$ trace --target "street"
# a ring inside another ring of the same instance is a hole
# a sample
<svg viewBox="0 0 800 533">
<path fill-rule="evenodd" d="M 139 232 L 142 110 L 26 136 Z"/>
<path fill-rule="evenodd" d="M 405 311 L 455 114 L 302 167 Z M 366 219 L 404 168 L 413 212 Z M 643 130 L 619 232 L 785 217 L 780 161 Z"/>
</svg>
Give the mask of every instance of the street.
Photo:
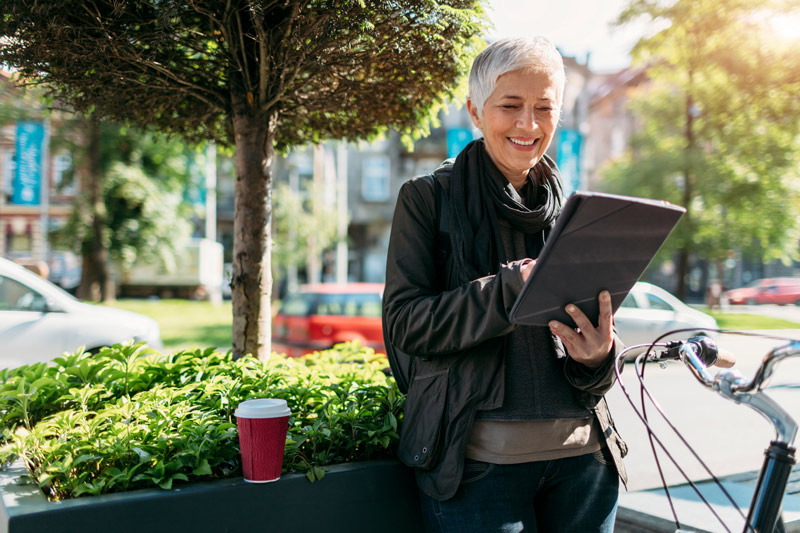
<svg viewBox="0 0 800 533">
<path fill-rule="evenodd" d="M 665 370 L 654 364 L 647 365 L 644 381 L 652 395 L 672 422 L 717 476 L 758 470 L 761 466 L 764 450 L 775 436 L 771 424 L 750 408 L 729 401 L 701 385 L 682 363 L 672 363 Z M 644 426 L 625 397 L 622 385 L 626 388 L 637 407 L 641 405 L 639 384 L 632 364 L 627 364 L 622 376 L 622 384 L 617 384 L 607 396 L 616 425 L 631 449 L 625 461 L 629 477 L 628 490 L 632 491 L 661 486 L 659 476 Z M 720 347 L 734 354 L 737 360 L 736 369 L 748 379 L 752 377 L 762 358 L 773 347 L 786 342 L 774 339 L 725 334 L 718 339 Z M 800 421 L 800 357 L 780 363 L 769 387 L 769 394 L 796 419 Z M 656 434 L 692 480 L 710 478 L 659 416 L 652 404 L 646 404 L 646 411 Z M 684 483 L 684 479 L 664 454 L 659 453 L 667 484 Z M 770 330 L 764 334 L 800 339 L 800 330 Z"/>
</svg>

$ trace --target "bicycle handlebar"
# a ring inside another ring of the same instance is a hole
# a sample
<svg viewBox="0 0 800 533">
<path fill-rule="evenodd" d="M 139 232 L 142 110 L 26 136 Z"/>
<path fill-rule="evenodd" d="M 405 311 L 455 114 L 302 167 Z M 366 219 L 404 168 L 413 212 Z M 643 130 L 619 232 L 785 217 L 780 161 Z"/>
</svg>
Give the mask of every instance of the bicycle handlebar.
<svg viewBox="0 0 800 533">
<path fill-rule="evenodd" d="M 649 354 L 647 361 L 682 360 L 701 384 L 718 392 L 723 396 L 736 402 L 748 405 L 770 421 L 773 425 L 781 442 L 792 444 L 797 432 L 797 424 L 787 412 L 763 391 L 774 372 L 777 364 L 783 360 L 800 355 L 800 340 L 772 349 L 763 360 L 752 379 L 748 381 L 735 370 L 725 369 L 712 377 L 707 367 L 716 364 L 722 367 L 733 366 L 724 360 L 721 365 L 718 349 L 715 342 L 708 337 L 698 336 L 684 341 L 674 341 L 666 343 L 661 351 Z M 620 358 L 629 350 L 638 347 L 634 346 L 622 352 Z"/>
<path fill-rule="evenodd" d="M 773 349 L 763 360 L 751 382 L 736 386 L 734 390 L 741 392 L 751 392 L 755 390 L 762 390 L 766 385 L 773 374 L 777 364 L 783 360 L 792 357 L 800 355 L 800 342 L 793 341 L 788 344 Z"/>
</svg>

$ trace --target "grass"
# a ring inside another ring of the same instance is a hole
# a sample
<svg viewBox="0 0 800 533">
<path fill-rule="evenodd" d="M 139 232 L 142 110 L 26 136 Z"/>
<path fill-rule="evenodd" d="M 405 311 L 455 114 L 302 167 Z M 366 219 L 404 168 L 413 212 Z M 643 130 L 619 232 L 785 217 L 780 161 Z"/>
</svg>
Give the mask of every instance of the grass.
<svg viewBox="0 0 800 533">
<path fill-rule="evenodd" d="M 230 300 L 217 306 L 209 302 L 172 299 L 161 300 L 123 299 L 115 302 L 112 306 L 144 314 L 156 320 L 160 327 L 165 352 L 172 352 L 182 349 L 216 347 L 224 352 L 232 346 L 232 308 Z M 713 316 L 721 329 L 740 330 L 800 329 L 800 323 L 753 314 L 728 313 L 717 310 L 711 310 L 703 306 L 697 306 L 698 309 Z"/>
<path fill-rule="evenodd" d="M 727 313 L 717 310 L 710 310 L 707 308 L 699 308 L 704 312 L 712 316 L 716 319 L 720 329 L 733 330 L 759 330 L 782 329 L 800 329 L 800 324 L 795 322 L 755 314 L 735 313 Z"/>
<path fill-rule="evenodd" d="M 159 324 L 165 352 L 171 352 L 183 349 L 216 347 L 225 352 L 232 346 L 232 306 L 230 300 L 218 305 L 203 301 L 194 301 L 175 299 L 156 300 L 138 299 L 122 299 L 112 303 L 113 307 L 133 311 L 151 317 Z"/>
</svg>

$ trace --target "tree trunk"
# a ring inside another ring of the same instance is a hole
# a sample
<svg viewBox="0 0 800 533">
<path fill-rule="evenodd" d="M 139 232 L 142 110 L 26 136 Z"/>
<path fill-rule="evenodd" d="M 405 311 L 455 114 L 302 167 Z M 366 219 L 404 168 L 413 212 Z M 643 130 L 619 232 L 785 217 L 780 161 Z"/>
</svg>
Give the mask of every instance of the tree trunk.
<svg viewBox="0 0 800 533">
<path fill-rule="evenodd" d="M 87 130 L 87 171 L 84 189 L 89 195 L 90 238 L 89 242 L 84 242 L 82 248 L 82 263 L 81 280 L 76 292 L 77 297 L 84 300 L 111 302 L 115 297 L 113 283 L 109 276 L 108 267 L 109 255 L 102 236 L 104 226 L 103 183 L 103 173 L 101 161 L 101 144 L 102 134 L 99 122 L 93 118 L 86 120 Z"/>
<path fill-rule="evenodd" d="M 246 99 L 234 97 L 233 106 L 233 125 L 235 137 L 236 167 L 234 222 L 233 270 L 231 283 L 233 314 L 233 357 L 237 358 L 249 354 L 263 360 L 271 353 L 271 322 L 270 301 L 272 289 L 271 260 L 271 167 L 274 153 L 275 115 L 265 116 L 248 105 Z"/>
<path fill-rule="evenodd" d="M 692 249 L 691 248 L 693 226 L 692 213 L 693 185 L 692 181 L 694 160 L 695 142 L 693 125 L 695 110 L 694 102 L 690 91 L 686 96 L 685 121 L 686 155 L 684 177 L 683 204 L 686 210 L 683 218 L 689 233 L 683 248 L 679 251 L 678 272 L 678 284 L 676 292 L 676 296 L 682 300 L 686 299 L 688 293 L 689 261 Z M 690 66 L 688 73 L 690 90 L 693 83 L 693 71 Z"/>
</svg>

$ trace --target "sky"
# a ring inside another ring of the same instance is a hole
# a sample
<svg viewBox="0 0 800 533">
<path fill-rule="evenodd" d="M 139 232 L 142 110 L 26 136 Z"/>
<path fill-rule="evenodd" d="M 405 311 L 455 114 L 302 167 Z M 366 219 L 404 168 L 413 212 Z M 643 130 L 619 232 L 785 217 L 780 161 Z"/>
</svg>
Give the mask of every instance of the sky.
<svg viewBox="0 0 800 533">
<path fill-rule="evenodd" d="M 574 56 L 581 64 L 586 62 L 586 54 L 590 52 L 589 65 L 592 70 L 603 73 L 630 66 L 629 50 L 638 39 L 641 29 L 633 27 L 614 28 L 610 25 L 627 4 L 626 0 L 491 0 L 488 14 L 495 28 L 488 33 L 489 38 L 530 35 L 542 35 L 549 38 L 566 56 Z"/>
</svg>

